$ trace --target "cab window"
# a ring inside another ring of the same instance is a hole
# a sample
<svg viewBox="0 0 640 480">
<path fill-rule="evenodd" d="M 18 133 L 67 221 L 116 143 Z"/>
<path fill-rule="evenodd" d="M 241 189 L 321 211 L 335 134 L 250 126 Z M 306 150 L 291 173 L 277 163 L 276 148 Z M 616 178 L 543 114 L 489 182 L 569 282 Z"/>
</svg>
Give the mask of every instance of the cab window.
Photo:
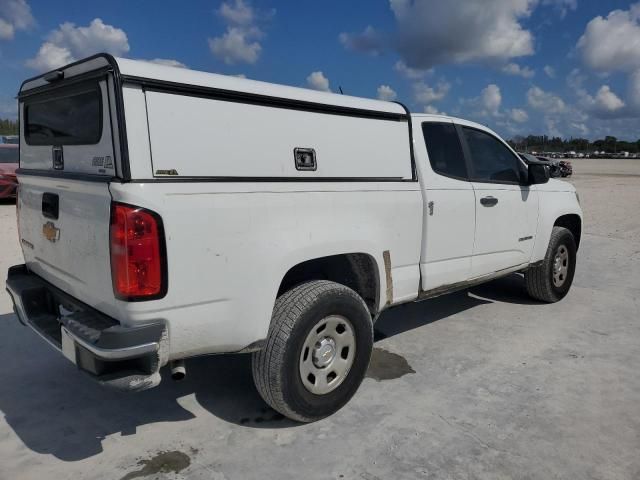
<svg viewBox="0 0 640 480">
<path fill-rule="evenodd" d="M 471 157 L 472 177 L 473 181 L 496 183 L 520 183 L 523 170 L 522 162 L 501 142 L 493 136 L 485 132 L 475 129 L 467 127 L 462 127 Z"/>
<path fill-rule="evenodd" d="M 422 128 L 431 167 L 434 172 L 442 175 L 459 179 L 468 180 L 468 175 L 467 168 L 463 152 L 455 126 L 451 123 L 423 122 Z"/>
</svg>

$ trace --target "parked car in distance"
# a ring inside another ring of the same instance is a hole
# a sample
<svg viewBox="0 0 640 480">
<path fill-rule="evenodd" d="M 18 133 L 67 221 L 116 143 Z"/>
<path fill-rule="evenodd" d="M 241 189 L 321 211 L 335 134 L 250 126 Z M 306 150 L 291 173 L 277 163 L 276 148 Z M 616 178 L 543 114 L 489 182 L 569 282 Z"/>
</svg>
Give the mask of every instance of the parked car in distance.
<svg viewBox="0 0 640 480">
<path fill-rule="evenodd" d="M 562 177 L 566 177 L 571 176 L 573 172 L 572 168 L 572 164 L 570 161 L 566 160 L 562 160 L 559 162 L 560 176 Z"/>
<path fill-rule="evenodd" d="M 16 170 L 18 168 L 19 158 L 19 148 L 17 144 L 0 144 L 0 199 L 5 198 L 15 198 L 17 185 Z"/>
<path fill-rule="evenodd" d="M 552 159 L 545 157 L 537 156 L 527 153 L 519 153 L 520 157 L 528 164 L 531 164 L 539 162 L 543 162 L 548 165 L 551 177 L 561 177 L 559 162 L 558 160 Z"/>
<path fill-rule="evenodd" d="M 0 144 L 16 144 L 16 146 L 19 142 L 19 136 L 17 135 L 2 135 L 4 136 L 0 136 Z"/>
<path fill-rule="evenodd" d="M 541 161 L 527 165 L 495 132 L 474 122 L 442 115 L 412 114 L 401 104 L 315 91 L 113 57 L 103 53 L 23 82 L 19 93 L 20 133 L 18 228 L 25 264 L 9 268 L 7 284 L 18 318 L 84 372 L 105 385 L 133 392 L 153 387 L 161 381 L 159 369 L 167 364 L 176 378 L 184 375 L 184 358 L 210 354 L 251 353 L 253 380 L 261 397 L 274 409 L 295 421 L 310 422 L 327 416 L 344 406 L 356 392 L 367 371 L 373 346 L 373 325 L 383 311 L 399 304 L 430 298 L 522 271 L 527 294 L 539 302 L 559 302 L 571 288 L 582 230 L 582 213 L 574 186 L 553 178 Z M 212 390 L 219 379 L 210 371 Z"/>
</svg>

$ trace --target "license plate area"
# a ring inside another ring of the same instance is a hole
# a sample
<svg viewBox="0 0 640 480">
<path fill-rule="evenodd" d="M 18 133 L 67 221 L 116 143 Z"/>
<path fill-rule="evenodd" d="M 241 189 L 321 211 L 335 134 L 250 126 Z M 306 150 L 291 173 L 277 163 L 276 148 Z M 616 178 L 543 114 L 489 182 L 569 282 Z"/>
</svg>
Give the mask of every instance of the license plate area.
<svg viewBox="0 0 640 480">
<path fill-rule="evenodd" d="M 60 327 L 61 333 L 61 349 L 64 356 L 73 363 L 76 364 L 77 362 L 76 358 L 77 354 L 76 345 L 72 337 L 63 325 Z"/>
</svg>

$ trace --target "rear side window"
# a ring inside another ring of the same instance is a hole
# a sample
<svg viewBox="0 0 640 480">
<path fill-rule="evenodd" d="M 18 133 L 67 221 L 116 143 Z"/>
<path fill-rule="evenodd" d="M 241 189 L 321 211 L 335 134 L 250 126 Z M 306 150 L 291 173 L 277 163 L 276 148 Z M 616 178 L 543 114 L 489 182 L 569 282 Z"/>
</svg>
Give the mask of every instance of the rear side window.
<svg viewBox="0 0 640 480">
<path fill-rule="evenodd" d="M 464 133 L 471 156 L 473 172 L 472 179 L 480 182 L 509 183 L 520 183 L 520 174 L 522 166 L 520 161 L 505 145 L 494 137 L 482 131 L 464 127 L 463 128 Z"/>
<path fill-rule="evenodd" d="M 80 89 L 68 90 L 64 93 L 49 95 L 46 99 L 29 101 L 25 106 L 25 141 L 31 145 L 80 145 L 95 144 L 99 142 L 102 134 L 102 109 L 101 94 L 97 84 Z"/>
<path fill-rule="evenodd" d="M 465 160 L 461 146 L 455 126 L 450 123 L 442 123 L 424 122 L 422 126 L 423 133 L 430 162 L 432 168 L 436 173 L 447 176 L 466 180 L 468 176 Z"/>
</svg>

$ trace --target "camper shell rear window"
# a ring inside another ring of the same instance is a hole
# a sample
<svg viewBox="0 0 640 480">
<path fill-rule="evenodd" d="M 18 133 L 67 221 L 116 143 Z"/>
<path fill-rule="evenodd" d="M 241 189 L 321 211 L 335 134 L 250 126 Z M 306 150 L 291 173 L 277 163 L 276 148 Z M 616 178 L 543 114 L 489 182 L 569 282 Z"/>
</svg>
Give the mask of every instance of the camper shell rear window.
<svg viewBox="0 0 640 480">
<path fill-rule="evenodd" d="M 67 88 L 60 88 L 50 92 L 35 96 L 25 101 L 24 112 L 25 142 L 30 145 L 88 145 L 97 144 L 102 136 L 102 94 L 97 82 L 91 82 Z"/>
</svg>

